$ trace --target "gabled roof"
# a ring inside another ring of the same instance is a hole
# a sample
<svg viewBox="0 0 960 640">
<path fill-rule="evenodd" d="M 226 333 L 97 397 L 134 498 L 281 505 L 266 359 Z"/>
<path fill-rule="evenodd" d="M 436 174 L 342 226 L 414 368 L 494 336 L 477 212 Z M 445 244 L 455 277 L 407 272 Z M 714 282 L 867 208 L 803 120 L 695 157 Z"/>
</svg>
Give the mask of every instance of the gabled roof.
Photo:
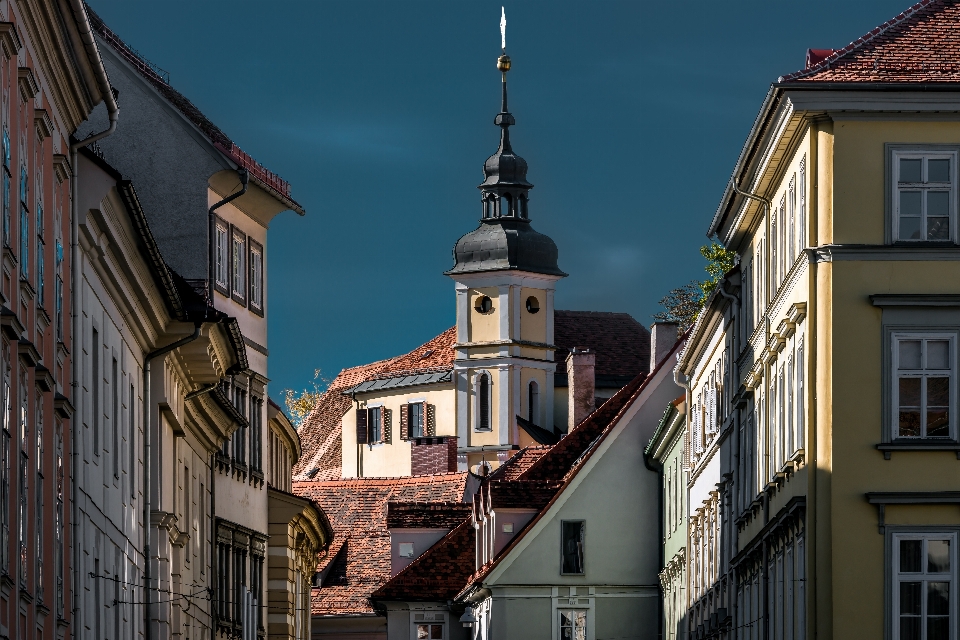
<svg viewBox="0 0 960 640">
<path fill-rule="evenodd" d="M 258 185 L 289 208 L 303 215 L 304 208 L 292 198 L 289 183 L 276 174 L 268 170 L 241 149 L 190 101 L 169 84 L 169 78 L 161 74 L 158 69 L 125 43 L 117 34 L 113 32 L 89 6 L 85 4 L 92 30 L 98 38 L 105 42 L 181 114 L 204 134 L 215 148 L 239 166 L 246 168 L 253 179 Z"/>
<path fill-rule="evenodd" d="M 326 585 L 312 591 L 312 614 L 322 616 L 374 614 L 369 595 L 390 579 L 391 569 L 390 537 L 387 526 L 388 506 L 389 502 L 461 502 L 465 499 L 467 472 L 452 473 L 396 478 L 360 478 L 321 482 L 293 482 L 293 493 L 316 501 L 327 516 L 334 533 L 330 550 L 320 563 L 318 570 L 327 570 Z M 339 557 L 342 568 L 329 566 Z"/>
<path fill-rule="evenodd" d="M 407 528 L 452 529 L 470 515 L 471 504 L 463 502 L 396 502 L 392 501 L 388 503 L 387 518 L 387 529 Z"/>
<path fill-rule="evenodd" d="M 598 386 L 603 386 L 603 377 L 620 378 L 622 385 L 636 376 L 649 370 L 650 348 L 650 332 L 631 316 L 625 313 L 556 310 L 554 320 L 555 344 L 557 348 L 553 359 L 558 363 L 558 374 L 567 375 L 564 363 L 571 347 L 584 347 L 593 350 L 596 355 L 595 374 L 598 380 Z"/>
<path fill-rule="evenodd" d="M 835 51 L 810 67 L 781 77 L 777 82 L 782 83 L 867 82 L 878 83 L 955 83 L 960 81 L 960 8 L 954 0 L 923 0 L 844 47 Z"/>
</svg>

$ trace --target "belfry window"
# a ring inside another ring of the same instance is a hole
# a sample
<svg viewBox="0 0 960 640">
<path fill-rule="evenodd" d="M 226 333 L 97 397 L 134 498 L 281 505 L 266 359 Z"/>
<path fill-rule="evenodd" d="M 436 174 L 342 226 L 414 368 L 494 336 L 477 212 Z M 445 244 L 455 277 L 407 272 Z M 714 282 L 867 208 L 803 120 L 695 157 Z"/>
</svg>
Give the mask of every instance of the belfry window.
<svg viewBox="0 0 960 640">
<path fill-rule="evenodd" d="M 492 195 L 485 195 L 483 205 L 484 205 L 483 214 L 483 218 L 488 219 L 496 217 L 496 197 Z"/>
<path fill-rule="evenodd" d="M 527 219 L 528 217 L 528 199 L 526 195 L 521 195 L 518 199 L 518 213 L 520 218 Z"/>
<path fill-rule="evenodd" d="M 528 388 L 528 421 L 537 426 L 540 426 L 540 404 L 539 387 L 537 381 L 530 381 Z"/>
<path fill-rule="evenodd" d="M 512 210 L 512 198 L 510 194 L 503 194 L 501 197 L 501 206 L 500 215 L 501 217 L 513 215 Z"/>
<path fill-rule="evenodd" d="M 490 376 L 485 372 L 481 372 L 477 378 L 477 410 L 476 431 L 487 431 L 491 430 L 491 425 L 490 416 L 491 412 L 490 391 Z"/>
</svg>

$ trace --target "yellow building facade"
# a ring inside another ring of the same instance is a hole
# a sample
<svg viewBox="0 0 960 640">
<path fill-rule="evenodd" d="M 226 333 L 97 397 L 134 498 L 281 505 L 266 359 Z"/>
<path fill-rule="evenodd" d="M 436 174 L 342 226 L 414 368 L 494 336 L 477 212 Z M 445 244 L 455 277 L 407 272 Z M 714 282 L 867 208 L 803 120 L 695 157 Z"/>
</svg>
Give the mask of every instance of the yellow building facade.
<svg viewBox="0 0 960 640">
<path fill-rule="evenodd" d="M 930 74 L 939 53 L 917 45 L 959 36 L 957 8 L 934 2 L 913 8 L 879 30 L 821 59 L 812 51 L 805 70 L 781 78 L 771 87 L 709 230 L 740 258 L 707 302 L 677 367 L 688 388 L 688 638 L 958 638 L 958 569 L 960 429 L 957 418 L 960 315 L 958 200 L 960 145 L 960 76 L 943 70 Z"/>
</svg>

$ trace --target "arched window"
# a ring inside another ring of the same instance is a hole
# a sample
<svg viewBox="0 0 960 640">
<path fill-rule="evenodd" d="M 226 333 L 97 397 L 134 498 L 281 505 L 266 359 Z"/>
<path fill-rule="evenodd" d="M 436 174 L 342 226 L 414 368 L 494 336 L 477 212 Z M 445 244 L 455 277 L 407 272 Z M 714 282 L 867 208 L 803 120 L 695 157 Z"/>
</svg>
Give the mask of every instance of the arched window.
<svg viewBox="0 0 960 640">
<path fill-rule="evenodd" d="M 490 378 L 489 373 L 483 372 L 479 372 L 477 379 L 477 412 L 476 431 L 487 431 L 491 430 L 491 419 L 490 421 L 491 409 Z"/>
<path fill-rule="evenodd" d="M 537 382 L 532 380 L 528 386 L 528 420 L 536 426 L 540 426 L 540 407 L 539 386 Z"/>
<path fill-rule="evenodd" d="M 491 194 L 486 196 L 485 197 L 483 203 L 483 218 L 486 219 L 492 218 L 496 216 L 496 197 Z"/>
<path fill-rule="evenodd" d="M 503 194 L 501 197 L 501 206 L 500 215 L 501 217 L 513 215 L 511 209 L 512 202 L 512 198 L 510 194 Z"/>
<path fill-rule="evenodd" d="M 521 195 L 518 199 L 518 209 L 519 217 L 524 219 L 528 219 L 528 199 L 526 195 Z"/>
</svg>

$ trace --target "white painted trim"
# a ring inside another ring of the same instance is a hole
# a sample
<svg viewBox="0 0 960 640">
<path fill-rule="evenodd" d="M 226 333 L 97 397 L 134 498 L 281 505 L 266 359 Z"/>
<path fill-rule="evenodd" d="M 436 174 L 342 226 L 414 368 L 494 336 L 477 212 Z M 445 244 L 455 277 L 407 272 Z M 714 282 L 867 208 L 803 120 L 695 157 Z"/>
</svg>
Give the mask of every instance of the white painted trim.
<svg viewBox="0 0 960 640">
<path fill-rule="evenodd" d="M 546 332 L 545 339 L 547 344 L 554 344 L 554 316 L 555 318 L 554 301 L 555 293 L 553 288 L 546 290 L 546 302 L 544 311 L 546 314 Z M 554 357 L 552 352 L 549 354 L 551 359 Z"/>
<path fill-rule="evenodd" d="M 513 303 L 511 287 L 506 285 L 500 285 L 498 288 L 499 334 L 499 339 L 510 339 L 511 304 Z"/>
<path fill-rule="evenodd" d="M 456 284 L 456 316 L 457 338 L 458 343 L 466 342 L 470 341 L 468 320 L 469 316 L 469 300 L 468 289 L 465 285 Z"/>
<path fill-rule="evenodd" d="M 556 371 L 556 362 L 544 361 L 518 357 L 495 357 L 493 358 L 463 359 L 454 360 L 454 371 L 460 371 L 470 369 L 482 369 L 499 368 L 513 366 L 521 366 L 531 368 L 541 369 L 550 372 Z"/>
<path fill-rule="evenodd" d="M 499 379 L 501 391 L 498 391 L 499 409 L 498 421 L 499 443 L 504 444 L 514 442 L 510 440 L 511 432 L 516 428 L 512 426 L 511 413 L 511 387 L 509 383 L 512 367 L 502 367 L 498 369 L 499 373 Z M 517 393 L 515 388 L 513 394 Z"/>
<path fill-rule="evenodd" d="M 458 438 L 458 443 L 462 443 L 461 446 L 465 446 L 468 442 L 469 426 L 469 411 L 470 407 L 469 390 L 469 382 L 466 371 L 455 371 L 453 375 L 455 376 L 456 394 L 456 431 Z"/>
<path fill-rule="evenodd" d="M 473 274 L 456 274 L 452 276 L 458 287 L 480 288 L 485 287 L 496 287 L 507 285 L 553 290 L 556 284 L 563 276 L 553 276 L 512 270 L 510 271 L 503 271 L 485 272 Z"/>
</svg>

